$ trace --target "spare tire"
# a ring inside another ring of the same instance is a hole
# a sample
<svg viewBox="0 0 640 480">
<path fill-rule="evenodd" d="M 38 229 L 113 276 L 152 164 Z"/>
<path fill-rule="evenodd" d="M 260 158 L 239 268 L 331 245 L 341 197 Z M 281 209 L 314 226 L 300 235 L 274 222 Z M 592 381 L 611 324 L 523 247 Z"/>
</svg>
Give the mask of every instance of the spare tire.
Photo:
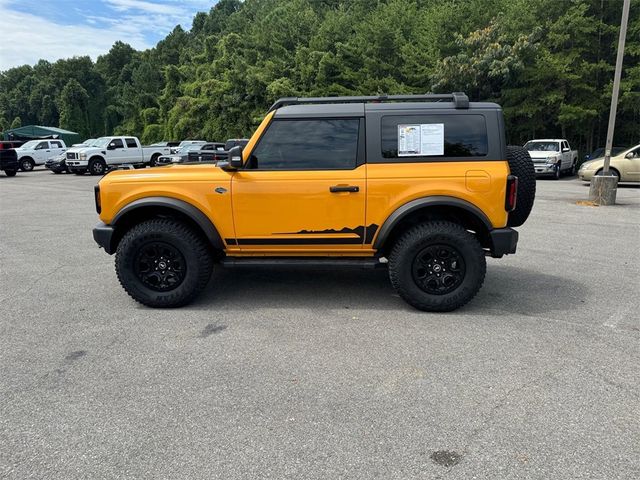
<svg viewBox="0 0 640 480">
<path fill-rule="evenodd" d="M 527 219 L 532 209 L 534 202 L 536 190 L 536 182 L 535 171 L 532 160 L 528 151 L 522 147 L 516 146 L 507 146 L 507 159 L 510 169 L 511 174 L 518 177 L 518 185 L 516 207 L 508 216 L 508 226 L 513 227 L 521 226 Z"/>
</svg>

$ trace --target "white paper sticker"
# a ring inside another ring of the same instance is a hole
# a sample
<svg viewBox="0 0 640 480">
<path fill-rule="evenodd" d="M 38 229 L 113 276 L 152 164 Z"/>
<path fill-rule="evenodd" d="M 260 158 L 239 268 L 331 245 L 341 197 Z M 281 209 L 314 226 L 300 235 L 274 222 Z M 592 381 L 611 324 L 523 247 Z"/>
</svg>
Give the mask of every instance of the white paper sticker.
<svg viewBox="0 0 640 480">
<path fill-rule="evenodd" d="M 412 124 L 398 125 L 398 156 L 440 156 L 444 155 L 444 124 Z"/>
</svg>

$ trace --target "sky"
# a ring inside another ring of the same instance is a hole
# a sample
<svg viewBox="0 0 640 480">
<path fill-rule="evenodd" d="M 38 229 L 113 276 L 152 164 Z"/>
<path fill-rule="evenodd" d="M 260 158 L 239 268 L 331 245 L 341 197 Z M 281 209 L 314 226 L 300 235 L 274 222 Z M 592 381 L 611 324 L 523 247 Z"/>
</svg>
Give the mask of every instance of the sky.
<svg viewBox="0 0 640 480">
<path fill-rule="evenodd" d="M 190 29 L 193 17 L 197 11 L 209 11 L 217 0 L 0 0 L 0 71 L 24 64 L 34 65 L 40 58 L 53 62 L 61 58 L 88 55 L 95 60 L 98 56 L 107 52 L 116 40 L 120 40 L 138 49 L 145 49 L 153 46 L 179 24 L 186 30 Z"/>
</svg>

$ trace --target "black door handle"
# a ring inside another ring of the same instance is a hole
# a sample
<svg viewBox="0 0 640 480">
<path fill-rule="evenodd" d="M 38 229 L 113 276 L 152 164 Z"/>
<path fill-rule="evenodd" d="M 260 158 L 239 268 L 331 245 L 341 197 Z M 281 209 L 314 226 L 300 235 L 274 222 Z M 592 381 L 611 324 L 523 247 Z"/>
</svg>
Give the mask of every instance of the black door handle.
<svg viewBox="0 0 640 480">
<path fill-rule="evenodd" d="M 343 186 L 337 185 L 335 186 L 331 186 L 329 190 L 330 190 L 331 193 L 350 192 L 359 192 L 359 186 Z"/>
</svg>

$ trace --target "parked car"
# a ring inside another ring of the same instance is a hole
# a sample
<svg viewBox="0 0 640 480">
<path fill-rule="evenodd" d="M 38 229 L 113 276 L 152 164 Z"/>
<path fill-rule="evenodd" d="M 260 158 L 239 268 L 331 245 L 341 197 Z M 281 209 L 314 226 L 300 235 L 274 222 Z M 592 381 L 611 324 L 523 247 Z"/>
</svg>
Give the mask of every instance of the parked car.
<svg viewBox="0 0 640 480">
<path fill-rule="evenodd" d="M 45 164 L 45 168 L 52 171 L 54 174 L 67 173 L 71 173 L 66 164 L 66 152 L 64 152 L 47 160 Z"/>
<path fill-rule="evenodd" d="M 604 157 L 605 153 L 605 147 L 601 147 L 596 149 L 592 152 L 584 156 L 584 161 L 593 160 Z M 611 152 L 611 157 L 616 156 L 629 148 L 630 147 L 612 147 Z"/>
<path fill-rule="evenodd" d="M 218 148 L 222 151 L 224 148 L 224 144 L 212 142 L 213 143 L 195 144 L 187 144 L 181 147 L 172 154 L 159 157 L 156 164 L 159 166 L 177 163 L 185 163 L 189 158 L 190 154 L 196 154 L 207 151 L 212 152 Z"/>
<path fill-rule="evenodd" d="M 15 176 L 19 168 L 18 158 L 15 149 L 11 148 L 4 149 L 0 148 L 0 170 L 5 172 L 5 176 L 11 177 Z"/>
<path fill-rule="evenodd" d="M 164 141 L 160 142 L 155 142 L 148 146 L 155 147 L 166 147 L 173 148 L 177 147 L 180 143 L 181 142 L 167 141 Z"/>
<path fill-rule="evenodd" d="M 190 150 L 188 153 L 188 158 L 183 161 L 191 163 L 214 162 L 227 159 L 227 152 L 225 149 L 225 144 L 220 142 L 214 142 L 203 145 L 199 150 Z"/>
<path fill-rule="evenodd" d="M 103 175 L 109 168 L 124 165 L 130 165 L 135 167 L 154 166 L 159 157 L 169 153 L 169 147 L 142 147 L 137 137 L 124 136 L 99 137 L 92 146 L 85 146 L 69 149 L 66 156 L 66 164 L 72 172 L 80 175 L 88 172 L 94 175 Z"/>
<path fill-rule="evenodd" d="M 209 142 L 202 140 L 183 140 L 176 146 L 171 148 L 170 154 L 171 153 L 175 153 L 180 149 L 186 146 L 193 145 L 202 145 Z"/>
<path fill-rule="evenodd" d="M 25 143 L 21 146 L 15 149 L 18 157 L 20 169 L 24 171 L 32 171 L 36 165 L 44 165 L 48 159 L 61 153 L 65 152 L 67 148 L 64 141 L 59 139 L 53 139 L 49 140 L 32 140 Z"/>
<path fill-rule="evenodd" d="M 27 143 L 25 141 L 1 140 L 0 141 L 0 150 L 10 149 L 14 149 L 19 147 L 25 143 Z"/>
<path fill-rule="evenodd" d="M 640 182 L 640 145 L 637 145 L 610 158 L 610 174 L 617 176 L 619 181 L 624 182 Z M 583 163 L 578 173 L 580 180 L 590 182 L 594 175 L 602 174 L 604 164 L 604 158 L 599 158 Z"/>
<path fill-rule="evenodd" d="M 451 311 L 469 302 L 483 286 L 487 255 L 497 258 L 517 252 L 518 232 L 512 228 L 524 224 L 534 203 L 536 183 L 531 157 L 523 147 L 507 147 L 501 106 L 493 103 L 470 103 L 466 94 L 456 93 L 448 95 L 411 95 L 372 97 L 284 98 L 274 104 L 246 147 L 232 147 L 227 161 L 196 167 L 185 165 L 137 172 L 117 171 L 103 177 L 95 188 L 95 205 L 101 221 L 93 230 L 94 240 L 109 254 L 115 253 L 116 276 L 127 293 L 138 302 L 151 307 L 179 307 L 192 301 L 208 284 L 214 262 L 227 266 L 279 265 L 388 268 L 390 279 L 400 297 L 420 311 Z"/>
<path fill-rule="evenodd" d="M 559 179 L 563 173 L 575 174 L 577 169 L 578 155 L 578 150 L 571 150 L 568 140 L 562 139 L 541 139 L 529 141 L 523 146 L 529 153 L 533 161 L 536 175 L 551 175 L 555 179 Z"/>
</svg>

